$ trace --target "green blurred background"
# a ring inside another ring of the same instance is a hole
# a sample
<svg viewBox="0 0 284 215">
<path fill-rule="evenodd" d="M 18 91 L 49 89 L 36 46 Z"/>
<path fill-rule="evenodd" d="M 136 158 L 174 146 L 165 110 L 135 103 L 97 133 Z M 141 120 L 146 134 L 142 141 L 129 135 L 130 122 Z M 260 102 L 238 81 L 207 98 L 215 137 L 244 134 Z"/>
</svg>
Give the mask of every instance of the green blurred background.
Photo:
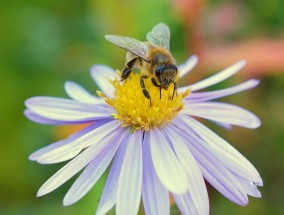
<svg viewBox="0 0 284 215">
<path fill-rule="evenodd" d="M 247 59 L 248 63 L 243 71 L 217 87 L 227 87 L 252 77 L 261 79 L 261 85 L 255 89 L 222 99 L 224 101 L 241 105 L 256 113 L 262 119 L 263 125 L 257 130 L 235 128 L 231 131 L 226 131 L 211 124 L 209 126 L 233 145 L 256 166 L 264 180 L 264 187 L 260 189 L 264 198 L 259 199 L 251 198 L 248 207 L 237 206 L 225 198 L 211 187 L 209 188 L 211 215 L 284 214 L 284 162 L 283 158 L 284 144 L 284 75 L 284 1 L 278 0 L 263 1 L 253 0 L 248 1 L 196 0 L 146 0 L 140 1 L 122 0 L 118 1 L 114 0 L 97 1 L 93 0 L 71 0 L 67 1 L 45 0 L 38 1 L 34 0 L 0 0 L 0 84 L 1 106 L 0 117 L 1 121 L 0 174 L 0 214 L 10 215 L 27 214 L 31 215 L 94 214 L 107 173 L 81 201 L 69 207 L 62 207 L 62 199 L 74 179 L 50 194 L 40 198 L 35 198 L 38 188 L 64 164 L 48 165 L 40 165 L 27 159 L 29 154 L 37 149 L 66 136 L 76 128 L 72 127 L 60 127 L 40 125 L 29 121 L 23 116 L 24 102 L 29 97 L 40 95 L 64 97 L 63 85 L 66 80 L 77 81 L 95 94 L 96 87 L 89 76 L 88 70 L 94 64 L 106 64 L 112 67 L 122 69 L 125 52 L 109 44 L 104 38 L 105 34 L 127 35 L 142 40 L 147 32 L 157 23 L 163 21 L 170 26 L 172 35 L 171 42 L 171 50 L 178 63 L 182 63 L 190 54 L 198 54 L 200 60 L 199 64 L 183 83 L 191 83 L 220 70 L 242 59 Z"/>
</svg>

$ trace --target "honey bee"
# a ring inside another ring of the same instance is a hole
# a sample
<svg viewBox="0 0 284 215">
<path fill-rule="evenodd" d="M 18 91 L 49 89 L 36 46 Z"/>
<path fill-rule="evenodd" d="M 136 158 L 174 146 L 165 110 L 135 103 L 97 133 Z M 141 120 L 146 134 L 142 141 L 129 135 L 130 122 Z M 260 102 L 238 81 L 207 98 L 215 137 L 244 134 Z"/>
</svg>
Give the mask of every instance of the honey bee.
<svg viewBox="0 0 284 215">
<path fill-rule="evenodd" d="M 151 77 L 153 85 L 160 88 L 160 100 L 161 98 L 161 93 L 162 89 L 167 90 L 170 84 L 174 84 L 172 99 L 173 99 L 177 89 L 177 85 L 175 81 L 178 71 L 175 61 L 171 54 L 169 50 L 170 44 L 170 31 L 167 25 L 163 23 L 159 23 L 149 32 L 148 32 L 146 36 L 147 42 L 142 42 L 136 39 L 128 37 L 112 35 L 105 35 L 106 40 L 119 47 L 127 51 L 125 67 L 122 72 L 121 77 L 121 81 L 125 80 L 131 73 L 134 68 L 138 68 L 141 72 L 140 83 L 143 93 L 146 98 L 150 100 L 150 107 L 151 105 L 151 97 L 149 93 L 145 87 L 144 79 Z"/>
</svg>

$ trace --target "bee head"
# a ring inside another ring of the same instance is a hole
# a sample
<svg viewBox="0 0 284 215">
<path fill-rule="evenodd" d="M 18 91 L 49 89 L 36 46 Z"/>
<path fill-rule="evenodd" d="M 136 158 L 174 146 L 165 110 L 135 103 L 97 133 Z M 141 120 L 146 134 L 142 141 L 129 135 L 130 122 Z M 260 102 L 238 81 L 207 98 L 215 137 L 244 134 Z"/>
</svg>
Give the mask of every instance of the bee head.
<svg viewBox="0 0 284 215">
<path fill-rule="evenodd" d="M 166 89 L 167 90 L 169 85 L 175 81 L 177 73 L 177 67 L 173 64 L 172 64 L 168 66 L 162 65 L 157 67 L 155 71 L 155 75 L 159 82 L 162 88 Z"/>
</svg>

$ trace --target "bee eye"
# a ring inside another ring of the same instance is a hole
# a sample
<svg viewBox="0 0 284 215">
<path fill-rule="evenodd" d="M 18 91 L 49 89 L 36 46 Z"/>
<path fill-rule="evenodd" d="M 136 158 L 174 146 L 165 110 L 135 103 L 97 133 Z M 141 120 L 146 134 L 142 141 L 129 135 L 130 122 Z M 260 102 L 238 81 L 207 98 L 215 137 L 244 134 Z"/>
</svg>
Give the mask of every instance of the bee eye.
<svg viewBox="0 0 284 215">
<path fill-rule="evenodd" d="M 155 71 L 155 75 L 158 77 L 160 77 L 161 73 L 165 70 L 165 66 L 158 66 L 156 70 Z"/>
<path fill-rule="evenodd" d="M 177 71 L 178 69 L 176 65 L 172 64 L 170 67 L 171 69 Z"/>
</svg>

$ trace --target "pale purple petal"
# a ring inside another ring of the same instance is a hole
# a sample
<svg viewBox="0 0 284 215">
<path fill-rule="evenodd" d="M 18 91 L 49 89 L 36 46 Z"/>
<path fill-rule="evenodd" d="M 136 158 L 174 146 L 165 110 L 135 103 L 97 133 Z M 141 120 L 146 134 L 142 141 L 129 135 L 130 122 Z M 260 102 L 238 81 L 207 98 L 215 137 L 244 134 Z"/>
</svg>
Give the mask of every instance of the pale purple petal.
<svg viewBox="0 0 284 215">
<path fill-rule="evenodd" d="M 210 120 L 212 121 L 212 122 L 221 127 L 225 129 L 230 130 L 233 128 L 232 125 L 226 123 L 215 121 Z"/>
<path fill-rule="evenodd" d="M 208 150 L 224 165 L 230 170 L 250 181 L 260 184 L 262 184 L 262 180 L 258 172 L 255 168 L 246 158 L 227 142 L 209 129 L 208 128 L 192 118 L 184 116 L 185 117 L 180 117 L 175 119 L 179 126 L 184 126 L 187 133 L 192 132 L 191 136 L 196 138 L 198 134 L 198 136 L 203 139 L 206 143 L 201 142 L 200 144 Z"/>
<path fill-rule="evenodd" d="M 191 197 L 192 203 L 191 207 L 194 207 L 198 215 L 204 215 L 209 214 L 209 201 L 206 187 L 202 175 L 201 171 L 195 159 L 185 144 L 183 140 L 171 127 L 172 126 L 164 127 L 167 136 L 173 146 L 176 154 L 187 175 L 188 183 L 189 184 L 188 191 Z M 188 198 L 187 195 L 184 195 L 183 198 Z"/>
<path fill-rule="evenodd" d="M 195 55 L 190 56 L 188 59 L 187 59 L 185 63 L 178 66 L 178 69 L 180 73 L 180 78 L 182 78 L 184 76 L 194 68 L 198 62 L 198 57 Z"/>
<path fill-rule="evenodd" d="M 37 161 L 39 158 L 45 154 L 50 152 L 51 151 L 56 150 L 56 149 L 61 147 L 67 144 L 69 144 L 69 143 L 68 139 L 64 140 L 61 140 L 46 146 L 34 152 L 29 156 L 29 160 L 33 161 Z"/>
<path fill-rule="evenodd" d="M 262 124 L 261 123 L 258 117 L 254 114 L 250 112 L 245 109 L 235 105 L 225 103 L 217 102 L 203 102 L 199 103 L 196 103 L 186 104 L 184 109 L 182 111 L 186 114 L 203 118 L 227 124 L 236 125 L 244 127 L 253 129 L 258 127 Z"/>
<path fill-rule="evenodd" d="M 216 189 L 227 198 L 233 202 L 240 205 L 244 206 L 248 204 L 248 198 L 245 191 L 241 185 L 239 183 L 232 175 L 218 160 L 213 157 L 210 157 L 210 153 L 206 154 L 205 152 L 204 156 L 209 156 L 205 158 L 200 156 L 202 156 L 203 155 L 196 152 L 193 152 L 197 154 L 196 155 L 196 159 L 199 161 L 201 169 L 206 180 Z M 197 158 L 198 156 L 201 158 Z"/>
<path fill-rule="evenodd" d="M 255 182 L 248 181 L 240 176 L 234 173 L 232 173 L 234 176 L 238 181 L 241 185 L 248 195 L 259 198 L 261 198 L 261 194 L 259 190 L 257 188 L 257 184 L 253 183 Z"/>
<path fill-rule="evenodd" d="M 36 161 L 41 157 L 48 153 L 64 146 L 65 145 L 69 144 L 80 137 L 107 123 L 108 122 L 110 122 L 107 120 L 101 120 L 77 132 L 70 136 L 66 139 L 53 143 L 38 150 L 32 153 L 29 157 L 30 160 L 35 161 Z"/>
<path fill-rule="evenodd" d="M 176 128 L 176 132 L 179 132 L 180 135 L 184 140 L 187 146 L 197 161 L 201 169 L 203 175 L 207 181 L 221 193 L 226 197 L 237 204 L 242 205 L 246 205 L 248 202 L 248 198 L 243 188 L 228 169 L 225 166 L 225 164 L 221 163 L 217 158 L 213 156 L 211 151 L 205 147 L 206 143 L 200 139 L 191 132 L 186 133 Z M 178 125 L 180 128 L 181 124 Z"/>
<path fill-rule="evenodd" d="M 259 80 L 251 79 L 240 84 L 224 89 L 206 92 L 193 92 L 188 95 L 185 99 L 186 102 L 200 102 L 207 101 L 215 99 L 224 97 L 230 95 L 250 89 L 255 87 L 259 84 Z"/>
<path fill-rule="evenodd" d="M 30 120 L 34 122 L 42 124 L 57 125 L 61 125 L 76 124 L 80 124 L 83 122 L 72 121 L 74 122 L 67 121 L 57 120 L 53 120 L 48 118 L 42 117 L 38 115 L 27 109 L 24 111 L 24 115 Z"/>
<path fill-rule="evenodd" d="M 144 137 L 143 146 L 143 175 L 142 192 L 142 196 L 144 208 L 146 214 L 165 215 L 170 214 L 169 194 L 165 187 L 162 185 L 155 171 L 152 160 L 151 156 L 150 145 L 149 132 L 146 132 Z"/>
<path fill-rule="evenodd" d="M 180 163 L 168 142 L 164 136 L 159 128 L 155 128 L 155 127 L 150 130 L 151 153 L 154 166 L 157 174 L 163 185 L 170 191 L 174 193 L 181 194 L 185 193 L 188 188 L 188 182 L 186 174 Z"/>
<path fill-rule="evenodd" d="M 193 215 L 204 215 L 199 213 L 198 212 L 195 206 L 194 208 L 194 204 L 192 198 L 192 196 L 188 193 L 190 192 L 186 192 L 185 194 L 180 195 L 176 194 L 172 194 L 176 204 L 178 207 L 181 213 L 181 214 L 188 215 L 186 214 Z"/>
<path fill-rule="evenodd" d="M 101 196 L 99 205 L 96 212 L 96 215 L 104 215 L 115 205 L 117 192 L 118 182 L 118 180 L 123 162 L 128 144 L 129 134 L 128 137 L 123 140 L 118 149 L 113 162 L 106 182 L 104 188 L 103 192 Z M 126 132 L 129 132 L 129 129 L 126 129 Z"/>
<path fill-rule="evenodd" d="M 105 104 L 104 100 L 102 98 L 98 97 L 95 96 L 91 94 L 81 86 L 80 85 L 76 83 L 71 81 L 67 81 L 64 86 L 65 88 L 65 90 L 69 97 L 77 101 L 94 104 Z"/>
<path fill-rule="evenodd" d="M 82 122 L 86 122 L 95 120 L 99 119 L 112 118 L 110 114 L 113 113 L 113 110 L 109 108 L 101 107 L 98 105 L 94 105 L 82 103 L 73 100 L 67 99 L 58 98 L 50 97 L 35 97 L 27 100 L 25 103 L 29 110 L 41 117 L 48 118 L 52 120 L 66 121 L 75 122 L 73 121 Z"/>
<path fill-rule="evenodd" d="M 92 145 L 99 144 L 103 139 L 112 134 L 117 132 L 121 126 L 121 125 L 117 120 L 106 123 L 104 122 L 98 122 L 99 125 L 98 128 L 92 130 L 77 138 L 73 140 L 71 139 L 70 143 L 57 148 L 53 150 L 46 153 L 37 159 L 38 162 L 44 164 L 48 164 L 61 162 L 70 159 L 74 157 L 82 151 L 83 149 L 88 147 Z"/>
<path fill-rule="evenodd" d="M 130 137 L 127 149 L 121 170 L 118 183 L 118 187 L 116 199 L 116 214 L 118 215 L 133 214 L 137 214 L 139 207 L 141 197 L 142 175 L 142 130 L 137 130 L 132 133 Z"/>
<path fill-rule="evenodd" d="M 236 73 L 241 69 L 243 68 L 246 62 L 243 60 L 238 62 L 216 74 L 209 77 L 191 85 L 184 87 L 180 88 L 180 91 L 184 91 L 189 89 L 193 92 L 194 91 L 200 90 L 218 83 L 230 77 Z"/>
<path fill-rule="evenodd" d="M 117 76 L 114 70 L 111 68 L 104 65 L 94 65 L 91 69 L 91 71 L 90 72 L 92 77 L 95 81 L 99 87 L 100 89 L 107 97 L 112 98 L 114 97 L 114 93 L 115 89 L 111 83 L 110 82 L 110 81 L 114 81 Z"/>
<path fill-rule="evenodd" d="M 63 202 L 64 206 L 67 206 L 72 204 L 76 202 L 84 196 L 94 185 L 104 172 L 110 163 L 119 145 L 123 140 L 128 133 L 129 131 L 123 128 L 122 128 L 118 131 L 117 131 L 112 140 L 105 147 L 88 165 L 82 173 L 77 179 L 67 193 L 64 198 Z"/>
<path fill-rule="evenodd" d="M 103 140 L 96 144 L 91 146 L 85 150 L 81 153 L 75 158 L 68 163 L 62 168 L 58 171 L 42 185 L 37 194 L 37 196 L 41 196 L 46 194 L 54 190 L 60 186 L 76 174 L 81 170 L 90 162 L 99 155 L 104 148 L 113 140 L 113 135 L 106 136 Z M 94 140 L 95 142 L 95 137 Z"/>
</svg>

